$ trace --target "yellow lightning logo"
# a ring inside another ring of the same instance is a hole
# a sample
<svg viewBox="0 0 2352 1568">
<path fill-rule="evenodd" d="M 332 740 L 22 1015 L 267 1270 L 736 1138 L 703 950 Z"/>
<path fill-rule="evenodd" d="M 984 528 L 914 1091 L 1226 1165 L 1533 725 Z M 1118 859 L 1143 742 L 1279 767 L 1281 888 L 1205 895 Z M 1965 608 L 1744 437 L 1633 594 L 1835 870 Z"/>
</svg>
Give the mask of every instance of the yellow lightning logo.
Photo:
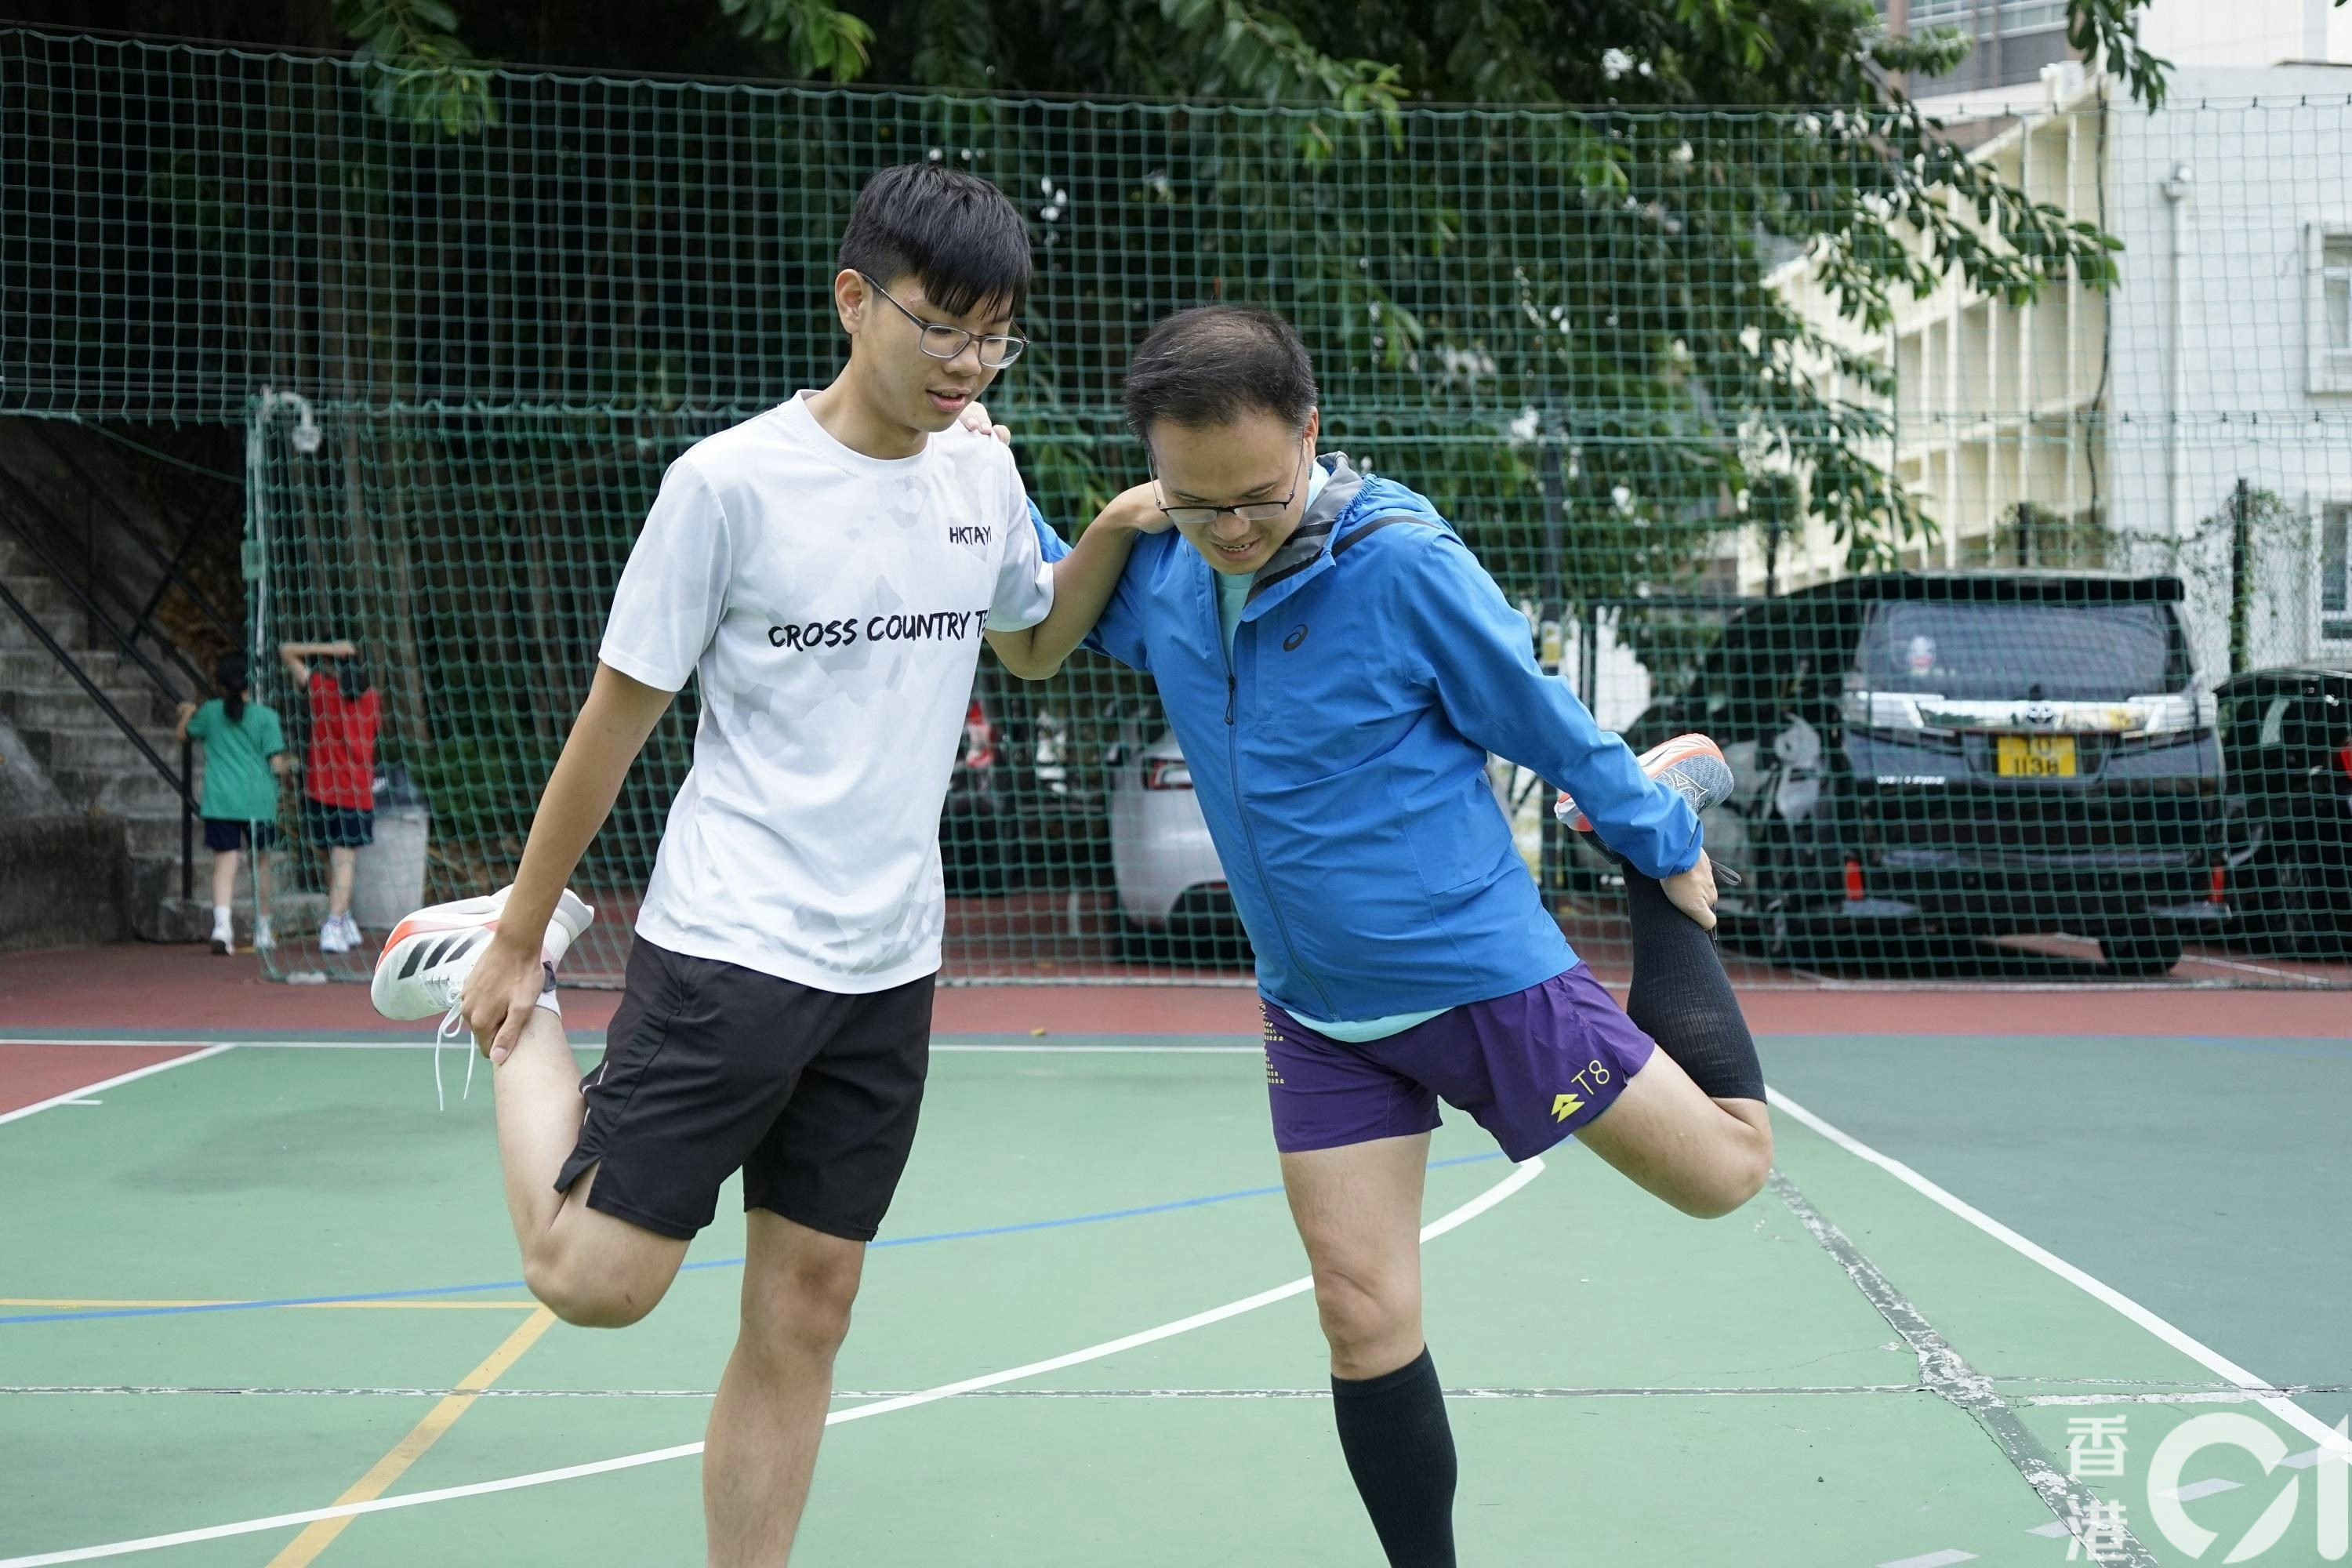
<svg viewBox="0 0 2352 1568">
<path fill-rule="evenodd" d="M 1584 1102 L 1572 1093 L 1562 1093 L 1557 1096 L 1553 1103 L 1552 1112 L 1556 1121 L 1564 1121 L 1570 1115 L 1582 1108 Z"/>
</svg>

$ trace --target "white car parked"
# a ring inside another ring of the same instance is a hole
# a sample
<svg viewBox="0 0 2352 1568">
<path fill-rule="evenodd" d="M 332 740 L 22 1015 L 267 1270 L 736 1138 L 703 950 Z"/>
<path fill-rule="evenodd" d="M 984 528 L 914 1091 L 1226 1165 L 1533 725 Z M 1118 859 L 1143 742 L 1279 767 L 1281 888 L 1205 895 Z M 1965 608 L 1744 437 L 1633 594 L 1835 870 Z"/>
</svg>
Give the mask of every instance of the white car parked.
<svg viewBox="0 0 2352 1568">
<path fill-rule="evenodd" d="M 1163 730 L 1155 742 L 1131 752 L 1122 744 L 1109 759 L 1109 822 L 1115 887 L 1129 944 L 1157 957 L 1175 941 L 1230 942 L 1241 930 L 1223 868 L 1194 793 L 1190 769 L 1173 732 Z"/>
</svg>

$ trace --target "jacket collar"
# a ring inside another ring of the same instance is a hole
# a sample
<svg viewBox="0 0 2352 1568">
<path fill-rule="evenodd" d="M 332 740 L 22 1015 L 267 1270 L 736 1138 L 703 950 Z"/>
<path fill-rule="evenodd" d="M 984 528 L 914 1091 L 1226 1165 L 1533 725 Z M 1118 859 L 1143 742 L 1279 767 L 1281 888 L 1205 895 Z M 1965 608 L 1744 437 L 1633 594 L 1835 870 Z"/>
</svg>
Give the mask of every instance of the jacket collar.
<svg viewBox="0 0 2352 1568">
<path fill-rule="evenodd" d="M 1329 547 L 1337 524 L 1359 499 L 1365 480 L 1350 465 L 1344 451 L 1319 455 L 1317 461 L 1325 468 L 1328 480 L 1303 514 L 1298 526 L 1267 562 L 1255 572 L 1244 604 L 1255 606 L 1269 590 L 1304 575 L 1329 559 Z"/>
</svg>

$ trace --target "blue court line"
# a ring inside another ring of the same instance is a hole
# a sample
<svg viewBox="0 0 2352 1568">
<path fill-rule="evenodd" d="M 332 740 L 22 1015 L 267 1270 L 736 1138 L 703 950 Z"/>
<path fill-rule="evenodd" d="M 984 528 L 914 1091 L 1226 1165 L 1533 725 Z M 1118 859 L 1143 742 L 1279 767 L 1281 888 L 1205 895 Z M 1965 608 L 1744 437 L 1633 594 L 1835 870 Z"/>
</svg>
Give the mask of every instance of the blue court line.
<svg viewBox="0 0 2352 1568">
<path fill-rule="evenodd" d="M 371 1301 L 407 1300 L 528 1288 L 519 1279 L 398 1290 L 174 1306 L 68 1310 L 0 1316 L 0 1325 L 226 1312 Z M 1102 1223 L 1280 1194 L 1284 1189 L 1277 1184 L 1136 1207 L 1030 1222 L 878 1240 L 868 1245 L 870 1248 L 906 1247 Z M 1501 1159 L 1499 1151 L 1430 1162 L 1433 1170 Z M 740 1267 L 745 1259 L 740 1256 L 684 1264 L 679 1272 Z"/>
</svg>

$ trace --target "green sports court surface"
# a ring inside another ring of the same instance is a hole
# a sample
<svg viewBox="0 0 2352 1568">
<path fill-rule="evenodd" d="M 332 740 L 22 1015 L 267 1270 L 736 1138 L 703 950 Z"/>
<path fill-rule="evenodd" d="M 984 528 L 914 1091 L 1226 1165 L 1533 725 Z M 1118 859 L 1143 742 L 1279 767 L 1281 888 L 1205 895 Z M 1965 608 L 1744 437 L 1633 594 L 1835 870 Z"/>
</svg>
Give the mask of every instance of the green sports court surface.
<svg viewBox="0 0 2352 1568">
<path fill-rule="evenodd" d="M 1775 1181 L 1737 1215 L 1702 1224 L 1667 1211 L 1571 1143 L 1515 1170 L 1461 1117 L 1437 1136 L 1426 1202 L 1428 1327 L 1460 1446 L 1463 1563 L 1828 1568 L 2066 1563 L 2068 1515 L 2122 1503 L 2103 1562 L 2217 1563 L 2274 1510 L 2291 1511 L 2263 1564 L 2329 1562 L 2346 1467 L 2321 1459 L 2326 1431 L 2352 1408 L 2352 1252 L 2346 1222 L 2352 1042 L 2311 1039 L 1984 1036 L 1777 1037 L 1762 1043 L 1779 1105 Z M 520 1289 L 499 1188 L 488 1081 L 437 1113 L 426 1055 L 374 1039 L 159 1049 L 69 1042 L 0 1045 L 0 1078 L 68 1086 L 0 1120 L 0 1568 L 125 1557 L 162 1567 L 701 1563 L 697 1443 L 732 1333 L 742 1227 L 730 1197 L 656 1313 L 621 1332 L 555 1324 Z M 913 1163 L 868 1268 L 795 1562 L 814 1564 L 1370 1564 L 1379 1557 L 1333 1440 L 1322 1349 L 1267 1137 L 1262 1074 L 1245 1038 L 943 1039 Z M 2154 1473 L 2166 1436 L 2187 1420 L 2227 1411 L 2272 1439 L 2198 1447 L 2177 1476 Z"/>
</svg>

